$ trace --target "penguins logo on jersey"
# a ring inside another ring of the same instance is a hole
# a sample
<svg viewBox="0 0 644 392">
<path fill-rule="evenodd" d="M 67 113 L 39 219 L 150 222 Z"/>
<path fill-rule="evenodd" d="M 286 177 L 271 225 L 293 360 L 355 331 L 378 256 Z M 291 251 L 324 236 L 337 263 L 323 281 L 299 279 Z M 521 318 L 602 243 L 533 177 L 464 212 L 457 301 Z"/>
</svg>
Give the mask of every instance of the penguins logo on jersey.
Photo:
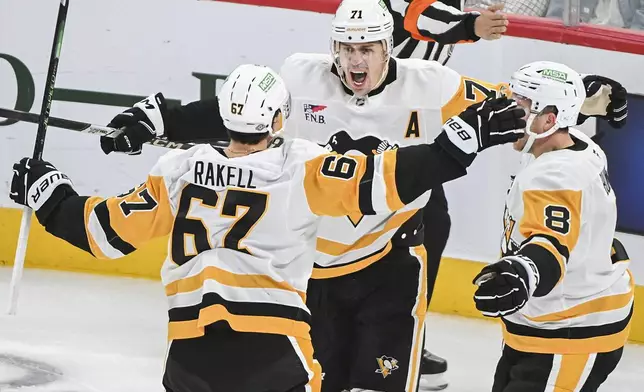
<svg viewBox="0 0 644 392">
<path fill-rule="evenodd" d="M 391 374 L 395 370 L 399 368 L 397 364 L 398 362 L 395 358 L 384 355 L 376 359 L 380 368 L 375 370 L 376 373 L 382 374 L 383 378 L 385 378 Z"/>
<path fill-rule="evenodd" d="M 357 151 L 365 155 L 373 155 L 382 153 L 388 150 L 400 148 L 397 144 L 391 144 L 388 140 L 383 140 L 375 136 L 369 135 L 356 140 L 345 130 L 340 130 L 329 138 L 326 144 L 321 145 L 330 151 L 336 152 L 340 154 L 346 154 L 351 152 L 349 151 Z"/>
<path fill-rule="evenodd" d="M 326 144 L 320 144 L 327 150 L 341 154 L 353 153 L 358 152 L 364 155 L 374 155 L 382 153 L 386 151 L 399 148 L 398 144 L 391 144 L 388 140 L 383 140 L 375 136 L 369 135 L 356 140 L 345 130 L 340 130 L 329 138 Z M 360 213 L 347 216 L 355 228 L 359 224 L 363 217 Z"/>
<path fill-rule="evenodd" d="M 502 255 L 505 256 L 510 255 L 514 255 L 519 248 L 519 244 L 515 243 L 517 242 L 512 239 L 512 234 L 515 227 L 516 222 L 510 214 L 508 209 L 506 205 L 504 212 L 504 215 L 503 219 L 504 223 L 504 232 L 503 239 L 501 247 Z"/>
</svg>

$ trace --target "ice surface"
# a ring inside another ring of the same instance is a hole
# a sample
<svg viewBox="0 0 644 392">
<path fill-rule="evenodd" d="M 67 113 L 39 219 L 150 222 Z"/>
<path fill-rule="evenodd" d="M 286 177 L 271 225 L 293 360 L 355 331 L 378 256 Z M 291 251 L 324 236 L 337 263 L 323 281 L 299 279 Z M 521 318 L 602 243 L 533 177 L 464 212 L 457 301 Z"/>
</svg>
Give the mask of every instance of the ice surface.
<svg viewBox="0 0 644 392">
<path fill-rule="evenodd" d="M 166 302 L 161 283 L 157 281 L 40 270 L 26 270 L 23 279 L 17 316 L 5 316 L 11 273 L 10 268 L 0 268 L 0 351 L 0 392 L 162 392 L 161 381 L 166 344 Z M 434 314 L 430 314 L 427 329 L 426 346 L 436 354 L 449 359 L 449 368 L 447 376 L 450 383 L 449 392 L 470 392 L 489 391 L 496 362 L 501 352 L 500 327 L 495 322 Z M 613 392 L 641 391 L 644 384 L 644 346 L 629 345 L 618 368 L 610 377 L 602 390 Z"/>
</svg>

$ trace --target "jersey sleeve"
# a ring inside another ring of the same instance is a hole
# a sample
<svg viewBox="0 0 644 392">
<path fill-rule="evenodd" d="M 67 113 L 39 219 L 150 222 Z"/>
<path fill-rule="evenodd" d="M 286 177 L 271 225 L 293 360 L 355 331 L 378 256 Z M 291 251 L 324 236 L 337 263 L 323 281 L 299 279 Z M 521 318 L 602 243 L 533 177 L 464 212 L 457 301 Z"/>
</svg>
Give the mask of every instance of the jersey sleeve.
<svg viewBox="0 0 644 392">
<path fill-rule="evenodd" d="M 480 102 L 488 98 L 498 98 L 504 96 L 510 97 L 511 93 L 508 84 L 505 83 L 495 84 L 483 81 L 473 78 L 459 75 L 458 77 L 444 78 L 443 89 L 447 92 L 446 97 L 447 97 L 442 106 L 441 113 L 443 122 L 447 121 L 450 117 L 457 115 L 473 104 Z M 450 72 L 456 74 L 455 70 Z"/>
<path fill-rule="evenodd" d="M 228 135 L 219 111 L 218 99 L 208 99 L 192 102 L 186 105 L 172 108 L 168 108 L 166 113 L 164 113 L 164 136 L 173 142 L 195 142 L 211 140 L 228 140 Z"/>
<path fill-rule="evenodd" d="M 538 297 L 548 294 L 561 280 L 565 274 L 567 261 L 579 238 L 582 215 L 582 190 L 573 188 L 569 185 L 575 183 L 569 176 L 553 168 L 542 172 L 536 177 L 528 180 L 526 184 L 520 184 L 523 209 L 522 219 L 518 223 L 518 229 L 525 239 L 517 253 L 531 259 L 539 270 L 540 281 L 534 295 Z"/>
<path fill-rule="evenodd" d="M 280 68 L 280 75 L 284 81 L 288 89 L 294 97 L 304 95 L 309 96 L 312 85 L 312 81 L 318 81 L 322 79 L 324 75 L 331 71 L 334 65 L 332 57 L 328 54 L 310 53 L 294 53 L 285 59 Z"/>
<path fill-rule="evenodd" d="M 408 31 L 414 39 L 425 41 L 433 41 L 443 44 L 465 43 L 474 42 L 479 40 L 474 31 L 475 18 L 480 14 L 473 12 L 464 12 L 460 10 L 460 0 L 390 0 L 391 6 L 393 12 L 403 11 L 404 29 Z"/>
<path fill-rule="evenodd" d="M 119 258 L 132 252 L 149 240 L 166 235 L 170 232 L 173 220 L 173 215 L 170 208 L 167 190 L 163 177 L 150 175 L 146 182 L 135 188 L 129 193 L 105 199 L 98 197 L 91 197 L 85 202 L 83 215 L 90 252 L 97 258 Z"/>
<path fill-rule="evenodd" d="M 161 158 L 143 183 L 124 194 L 107 198 L 74 195 L 62 201 L 44 226 L 48 232 L 101 259 L 114 259 L 130 254 L 149 240 L 170 234 L 174 217 L 170 203 L 166 179 L 173 162 L 172 156 L 184 154 L 188 151 L 172 151 Z"/>
<path fill-rule="evenodd" d="M 443 183 L 465 175 L 467 169 L 437 143 L 405 147 L 395 150 L 390 150 L 381 154 L 365 156 L 353 156 L 334 154 L 325 154 L 314 157 L 305 163 L 305 172 L 303 184 L 309 208 L 314 214 L 322 216 L 341 216 L 357 213 L 365 215 L 384 214 L 396 211 L 415 200 L 424 193 Z"/>
</svg>

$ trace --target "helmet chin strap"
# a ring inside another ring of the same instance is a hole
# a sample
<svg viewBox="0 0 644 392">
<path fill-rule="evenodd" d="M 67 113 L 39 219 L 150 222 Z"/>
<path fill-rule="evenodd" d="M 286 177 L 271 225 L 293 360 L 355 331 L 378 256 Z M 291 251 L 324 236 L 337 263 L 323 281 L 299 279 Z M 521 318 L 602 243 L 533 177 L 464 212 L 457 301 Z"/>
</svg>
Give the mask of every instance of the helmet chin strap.
<svg viewBox="0 0 644 392">
<path fill-rule="evenodd" d="M 532 132 L 531 129 L 533 121 L 535 120 L 537 115 L 533 113 L 531 113 L 526 121 L 526 126 L 525 131 L 528 136 L 528 139 L 525 144 L 522 150 L 521 149 L 521 153 L 526 154 L 530 152 L 532 146 L 538 135 Z"/>
<path fill-rule="evenodd" d="M 544 133 L 538 134 L 531 131 L 532 124 L 538 115 L 532 112 L 526 122 L 526 126 L 525 131 L 529 137 L 526 143 L 521 151 L 521 153 L 527 154 L 531 152 L 531 148 L 536 140 L 545 138 L 550 136 L 556 132 L 559 128 L 557 123 L 550 129 Z"/>
<path fill-rule="evenodd" d="M 384 64 L 385 64 L 381 73 L 381 75 L 379 81 L 375 84 L 371 90 L 372 91 L 380 86 L 384 81 L 385 80 L 388 73 L 390 55 L 385 55 Z"/>
</svg>

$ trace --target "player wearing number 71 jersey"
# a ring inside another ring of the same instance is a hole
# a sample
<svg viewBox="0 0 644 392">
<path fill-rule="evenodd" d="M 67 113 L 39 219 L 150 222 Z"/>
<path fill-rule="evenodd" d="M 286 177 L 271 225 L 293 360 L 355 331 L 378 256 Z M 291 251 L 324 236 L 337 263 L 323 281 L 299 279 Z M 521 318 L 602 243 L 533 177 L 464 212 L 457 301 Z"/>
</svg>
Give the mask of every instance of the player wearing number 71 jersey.
<svg viewBox="0 0 644 392">
<path fill-rule="evenodd" d="M 129 254 L 149 239 L 170 234 L 168 252 L 161 274 L 169 304 L 169 347 L 164 378 L 165 391 L 320 391 L 320 367 L 313 359 L 313 349 L 309 332 L 311 315 L 305 303 L 307 284 L 312 272 L 317 230 L 322 216 L 342 216 L 353 213 L 384 214 L 400 209 L 437 185 L 465 175 L 476 154 L 487 147 L 518 140 L 522 133 L 514 130 L 525 126 L 524 111 L 508 98 L 483 101 L 449 119 L 435 143 L 391 150 L 375 156 L 348 156 L 331 153 L 315 143 L 298 139 L 286 141 L 274 135 L 282 130 L 290 113 L 290 94 L 280 76 L 265 66 L 245 65 L 235 69 L 224 84 L 219 95 L 220 113 L 232 141 L 229 147 L 221 150 L 205 143 L 186 151 L 172 151 L 161 158 L 151 171 L 146 182 L 126 194 L 109 198 L 78 196 L 68 177 L 46 162 L 25 158 L 15 165 L 10 198 L 33 209 L 47 231 L 100 258 L 116 258 Z"/>
</svg>

